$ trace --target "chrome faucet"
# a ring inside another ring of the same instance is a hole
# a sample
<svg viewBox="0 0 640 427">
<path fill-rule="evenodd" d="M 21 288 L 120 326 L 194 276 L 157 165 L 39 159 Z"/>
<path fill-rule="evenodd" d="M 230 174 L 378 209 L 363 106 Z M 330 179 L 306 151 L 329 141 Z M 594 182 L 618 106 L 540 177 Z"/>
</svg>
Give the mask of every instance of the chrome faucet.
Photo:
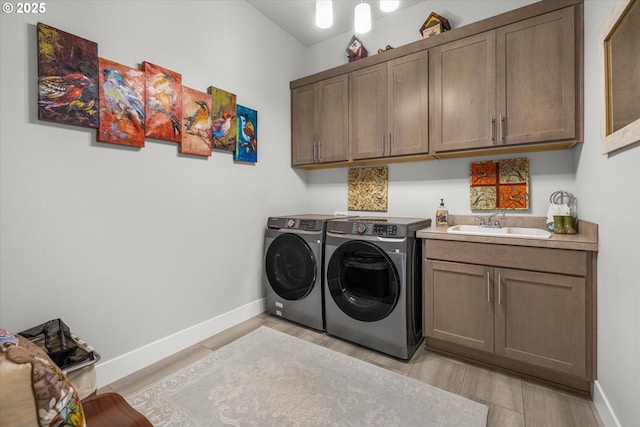
<svg viewBox="0 0 640 427">
<path fill-rule="evenodd" d="M 497 214 L 491 214 L 489 215 L 488 215 L 486 220 L 483 218 L 476 216 L 474 218 L 479 220 L 480 222 L 479 226 L 483 228 L 501 228 L 501 224 L 499 220 L 497 218 L 492 224 L 492 220 Z M 501 210 L 500 214 L 500 218 L 502 219 L 506 218 L 505 212 Z"/>
</svg>

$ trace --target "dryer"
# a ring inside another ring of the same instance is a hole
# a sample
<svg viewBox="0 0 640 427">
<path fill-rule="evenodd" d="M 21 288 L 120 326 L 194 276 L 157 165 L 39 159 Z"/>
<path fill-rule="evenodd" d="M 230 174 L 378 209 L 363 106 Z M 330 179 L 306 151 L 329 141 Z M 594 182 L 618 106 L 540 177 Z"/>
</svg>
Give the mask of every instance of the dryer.
<svg viewBox="0 0 640 427">
<path fill-rule="evenodd" d="M 318 330 L 325 330 L 323 287 L 323 257 L 326 220 L 338 218 L 328 215 L 305 214 L 277 217 L 269 217 L 265 231 L 263 280 L 266 290 L 267 313 L 272 314 Z"/>
<path fill-rule="evenodd" d="M 331 220 L 327 223 L 325 246 L 325 307 L 326 333 L 405 360 L 411 358 L 422 340 L 422 245 L 416 237 L 416 230 L 431 226 L 431 219 L 409 218 L 381 218 L 362 217 Z"/>
</svg>

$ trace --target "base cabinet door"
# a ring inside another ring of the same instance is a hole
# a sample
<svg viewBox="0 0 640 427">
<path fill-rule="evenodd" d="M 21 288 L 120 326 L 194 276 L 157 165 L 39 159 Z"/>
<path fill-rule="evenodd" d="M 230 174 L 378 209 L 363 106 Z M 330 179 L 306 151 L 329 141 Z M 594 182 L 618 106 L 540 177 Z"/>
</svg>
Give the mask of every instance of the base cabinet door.
<svg viewBox="0 0 640 427">
<path fill-rule="evenodd" d="M 585 278 L 577 277 L 500 268 L 496 268 L 493 273 L 496 285 L 495 334 L 495 353 L 513 359 L 579 376 L 586 376 Z"/>
<path fill-rule="evenodd" d="M 425 277 L 424 308 L 424 332 L 426 336 L 435 338 L 477 349 L 492 352 L 494 348 L 494 320 L 492 276 L 492 268 L 476 265 L 426 260 L 424 272 Z"/>
</svg>

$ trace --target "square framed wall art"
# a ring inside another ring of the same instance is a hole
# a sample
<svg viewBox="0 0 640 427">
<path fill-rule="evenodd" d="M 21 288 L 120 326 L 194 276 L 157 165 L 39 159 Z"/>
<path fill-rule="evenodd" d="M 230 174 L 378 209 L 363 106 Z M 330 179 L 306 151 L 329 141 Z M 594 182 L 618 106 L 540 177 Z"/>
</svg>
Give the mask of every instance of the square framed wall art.
<svg viewBox="0 0 640 427">
<path fill-rule="evenodd" d="M 471 162 L 470 193 L 470 209 L 475 210 L 529 210 L 529 160 L 525 158 L 519 158 L 495 161 Z"/>
</svg>

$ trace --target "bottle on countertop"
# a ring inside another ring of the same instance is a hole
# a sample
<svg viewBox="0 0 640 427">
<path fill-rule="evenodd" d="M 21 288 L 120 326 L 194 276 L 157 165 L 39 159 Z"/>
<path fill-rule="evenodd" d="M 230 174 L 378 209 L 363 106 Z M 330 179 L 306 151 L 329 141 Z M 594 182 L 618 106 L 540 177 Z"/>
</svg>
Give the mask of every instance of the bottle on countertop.
<svg viewBox="0 0 640 427">
<path fill-rule="evenodd" d="M 441 203 L 436 212 L 436 225 L 439 226 L 447 226 L 448 224 L 448 209 L 445 207 L 443 199 L 441 199 Z"/>
</svg>

